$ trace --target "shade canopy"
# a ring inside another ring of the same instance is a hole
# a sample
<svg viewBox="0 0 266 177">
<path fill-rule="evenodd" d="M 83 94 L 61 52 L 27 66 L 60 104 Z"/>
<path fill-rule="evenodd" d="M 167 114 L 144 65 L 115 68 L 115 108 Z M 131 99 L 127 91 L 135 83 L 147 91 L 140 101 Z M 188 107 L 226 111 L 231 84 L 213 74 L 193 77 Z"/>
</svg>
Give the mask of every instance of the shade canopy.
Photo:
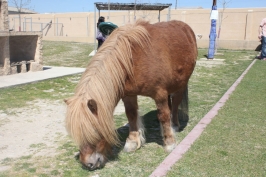
<svg viewBox="0 0 266 177">
<path fill-rule="evenodd" d="M 172 5 L 173 4 L 169 4 L 155 3 L 154 4 L 148 3 L 114 3 L 109 3 L 95 2 L 95 5 L 98 10 L 156 10 L 161 11 L 168 7 Z"/>
<path fill-rule="evenodd" d="M 138 10 L 157 11 L 159 12 L 158 19 L 159 23 L 160 21 L 160 12 L 165 9 L 168 8 L 168 13 L 167 20 L 170 20 L 170 15 L 171 3 L 167 4 L 157 3 L 110 3 L 104 2 L 106 3 L 100 2 L 96 2 L 94 3 L 95 5 L 94 20 L 96 26 L 96 10 L 97 8 L 98 12 L 98 17 L 102 16 L 100 14 L 101 9 L 102 10 L 107 10 L 110 12 L 111 9 L 112 11 L 119 10 L 126 10 L 130 11 L 130 10 L 134 11 Z M 96 50 L 96 36 L 97 30 L 96 32 L 96 27 L 95 25 L 95 36 L 94 40 L 95 46 L 95 52 Z M 136 15 L 134 18 L 135 18 L 136 21 Z M 108 14 L 108 18 L 109 20 L 109 16 Z"/>
</svg>

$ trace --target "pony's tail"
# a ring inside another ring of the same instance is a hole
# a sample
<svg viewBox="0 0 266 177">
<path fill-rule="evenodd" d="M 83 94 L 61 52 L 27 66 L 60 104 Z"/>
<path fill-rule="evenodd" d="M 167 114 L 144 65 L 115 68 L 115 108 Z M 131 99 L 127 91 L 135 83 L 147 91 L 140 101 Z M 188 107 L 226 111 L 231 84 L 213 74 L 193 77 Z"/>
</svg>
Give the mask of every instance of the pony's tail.
<svg viewBox="0 0 266 177">
<path fill-rule="evenodd" d="M 183 94 L 182 100 L 180 104 L 179 103 L 178 111 L 178 115 L 179 125 L 180 123 L 179 131 L 181 131 L 186 127 L 189 120 L 189 114 L 188 116 L 189 111 L 189 107 L 188 102 L 189 102 L 188 95 L 188 86 L 187 86 Z"/>
</svg>

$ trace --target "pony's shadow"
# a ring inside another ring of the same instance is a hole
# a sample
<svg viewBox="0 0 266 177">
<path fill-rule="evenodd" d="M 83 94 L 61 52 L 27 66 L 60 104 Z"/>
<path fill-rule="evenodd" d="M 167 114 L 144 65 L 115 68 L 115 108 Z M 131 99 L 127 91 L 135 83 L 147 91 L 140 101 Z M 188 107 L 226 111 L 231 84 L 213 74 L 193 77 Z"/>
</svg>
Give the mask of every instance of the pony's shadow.
<svg viewBox="0 0 266 177">
<path fill-rule="evenodd" d="M 143 121 L 143 125 L 145 129 L 145 134 L 146 144 L 149 143 L 156 143 L 159 145 L 163 146 L 163 139 L 161 133 L 161 129 L 159 121 L 157 117 L 157 110 L 153 110 L 142 116 Z M 119 135 L 120 145 L 118 146 L 114 146 L 112 149 L 112 154 L 108 157 L 109 161 L 114 161 L 119 159 L 119 154 L 123 149 L 124 146 L 126 142 L 126 140 L 129 134 L 129 127 L 127 126 L 122 126 L 117 129 L 118 137 Z M 186 114 L 182 112 L 184 111 L 183 110 L 179 110 L 178 115 L 180 117 L 184 117 L 183 121 L 179 119 L 181 128 L 177 131 L 183 131 L 183 130 L 187 125 L 188 118 Z M 78 153 L 75 157 L 78 162 L 79 157 Z M 88 170 L 87 167 L 82 167 L 86 170 Z"/>
<path fill-rule="evenodd" d="M 157 110 L 155 110 L 149 112 L 143 116 L 142 115 L 143 121 L 143 125 L 145 129 L 145 135 L 146 143 L 156 143 L 160 145 L 163 145 L 163 140 L 160 131 L 160 124 L 157 117 Z M 117 129 L 118 137 L 119 135 L 120 145 L 118 146 L 114 146 L 112 150 L 113 153 L 108 157 L 109 161 L 113 161 L 119 159 L 119 154 L 123 149 L 124 146 L 126 142 L 126 140 L 129 134 L 129 127 L 127 126 L 122 126 L 124 127 L 120 127 Z M 78 152 L 75 156 L 75 160 L 79 162 L 79 154 Z M 89 170 L 88 168 L 82 165 L 82 168 L 85 170 Z"/>
<path fill-rule="evenodd" d="M 143 119 L 143 123 L 145 130 L 145 135 L 146 143 L 156 143 L 160 145 L 163 145 L 163 139 L 161 135 L 160 128 L 160 124 L 157 117 L 157 110 L 155 110 L 149 112 L 142 117 Z M 114 160 L 118 158 L 118 154 L 122 151 L 125 144 L 127 138 L 129 134 L 129 128 L 128 126 L 124 126 L 117 129 L 117 132 L 120 139 L 120 146 L 113 147 L 113 154 L 111 158 L 110 156 L 110 160 Z"/>
</svg>

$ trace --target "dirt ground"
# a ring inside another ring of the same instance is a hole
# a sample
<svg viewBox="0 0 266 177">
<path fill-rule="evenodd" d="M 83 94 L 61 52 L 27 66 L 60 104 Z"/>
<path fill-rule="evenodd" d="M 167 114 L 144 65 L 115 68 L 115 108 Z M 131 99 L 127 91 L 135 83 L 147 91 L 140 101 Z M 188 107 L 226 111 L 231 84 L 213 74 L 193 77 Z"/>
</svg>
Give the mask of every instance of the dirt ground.
<svg viewBox="0 0 266 177">
<path fill-rule="evenodd" d="M 62 100 L 54 101 L 35 100 L 34 102 L 29 102 L 27 107 L 20 108 L 16 109 L 10 109 L 7 114 L 0 110 L 0 162 L 7 158 L 18 158 L 22 156 L 32 155 L 36 156 L 41 155 L 47 155 L 48 154 L 52 156 L 56 153 L 57 144 L 55 143 L 59 137 L 67 136 L 64 124 L 66 110 L 66 106 Z M 124 112 L 124 108 L 122 102 L 119 103 L 115 110 L 115 114 L 120 114 Z M 0 170 L 1 171 L 8 169 L 10 167 L 2 166 Z M 37 147 L 44 147 L 42 148 L 35 148 Z"/>
</svg>

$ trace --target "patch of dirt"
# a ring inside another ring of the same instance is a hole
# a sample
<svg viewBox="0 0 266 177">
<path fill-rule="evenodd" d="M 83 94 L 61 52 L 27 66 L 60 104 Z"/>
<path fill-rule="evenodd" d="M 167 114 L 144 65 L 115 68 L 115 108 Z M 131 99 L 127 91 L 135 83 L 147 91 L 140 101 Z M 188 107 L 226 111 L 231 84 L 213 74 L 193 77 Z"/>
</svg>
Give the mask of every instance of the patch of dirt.
<svg viewBox="0 0 266 177">
<path fill-rule="evenodd" d="M 209 60 L 205 58 L 202 58 L 198 60 L 196 64 L 199 66 L 210 67 L 214 67 L 224 64 L 224 60 L 226 59 L 209 59 Z"/>
<path fill-rule="evenodd" d="M 56 148 L 54 143 L 58 135 L 65 136 L 67 135 L 64 125 L 64 117 L 66 108 L 64 104 L 60 101 L 53 101 L 55 102 L 48 101 L 39 100 L 32 102 L 28 103 L 29 106 L 22 108 L 16 109 L 12 109 L 8 110 L 11 114 L 7 113 L 7 114 L 2 113 L 0 116 L 0 120 L 6 120 L 6 123 L 2 124 L 0 134 L 0 160 L 7 158 L 18 158 L 22 156 L 34 155 L 39 148 L 35 147 L 43 146 L 41 154 L 47 154 L 52 155 L 51 150 Z M 48 149 L 49 153 L 45 151 Z"/>
<path fill-rule="evenodd" d="M 62 100 L 55 101 L 39 100 L 35 100 L 34 102 L 29 102 L 27 107 L 20 108 L 16 109 L 9 109 L 7 114 L 0 110 L 0 143 L 0 162 L 7 158 L 18 158 L 22 156 L 34 155 L 40 156 L 47 155 L 51 156 L 55 155 L 58 144 L 55 142 L 63 137 L 67 136 L 64 123 L 66 110 L 66 107 Z M 124 112 L 123 102 L 122 104 L 121 100 L 115 110 L 115 114 L 120 114 Z"/>
</svg>

